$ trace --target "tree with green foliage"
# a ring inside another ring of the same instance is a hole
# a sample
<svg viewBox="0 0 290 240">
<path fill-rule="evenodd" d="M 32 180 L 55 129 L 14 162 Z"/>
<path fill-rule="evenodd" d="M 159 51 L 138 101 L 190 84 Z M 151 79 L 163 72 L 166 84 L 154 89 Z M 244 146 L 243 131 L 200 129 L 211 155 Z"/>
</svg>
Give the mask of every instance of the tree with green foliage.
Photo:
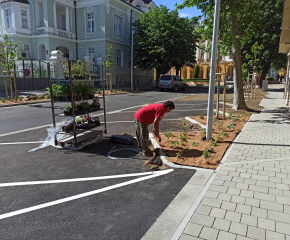
<svg viewBox="0 0 290 240">
<path fill-rule="evenodd" d="M 5 66 L 4 71 L 10 72 L 8 71 L 14 71 L 15 62 L 18 60 L 20 60 L 23 58 L 19 55 L 18 50 L 19 50 L 18 45 L 21 41 L 21 39 L 20 38 L 18 44 L 12 42 L 12 41 L 8 39 L 8 35 L 4 33 L 3 40 L 5 40 L 1 43 L 4 45 L 4 49 L 0 49 L 0 60 L 2 65 Z"/>
<path fill-rule="evenodd" d="M 200 69 L 199 65 L 196 65 L 194 72 L 193 78 L 195 78 L 193 79 L 199 78 Z"/>
<path fill-rule="evenodd" d="M 241 42 L 247 40 L 250 36 L 254 35 L 256 28 L 255 24 L 257 19 L 261 16 L 257 16 L 256 0 L 222 0 L 221 5 L 219 29 L 219 40 L 222 42 L 221 51 L 222 56 L 228 55 L 231 51 L 234 64 L 234 96 L 233 107 L 234 109 L 247 108 L 244 97 L 243 88 L 241 49 Z M 197 6 L 197 8 L 201 10 L 205 21 L 197 29 L 204 40 L 212 38 L 214 18 L 215 1 L 211 0 L 184 0 L 183 4 L 179 5 L 178 8 L 181 9 L 187 7 Z"/>
<path fill-rule="evenodd" d="M 156 68 L 156 74 L 157 84 L 160 75 L 168 72 L 172 67 L 176 67 L 177 75 L 183 66 L 191 66 L 196 62 L 195 55 L 197 38 L 194 31 L 194 26 L 197 22 L 197 18 L 189 19 L 179 17 L 178 10 L 171 11 L 164 6 L 154 8 L 154 10 L 147 13 L 143 13 L 140 18 L 133 25 L 137 28 L 134 38 L 134 65 L 138 67 L 142 71 L 147 71 Z"/>
<path fill-rule="evenodd" d="M 242 44 L 242 49 L 243 70 L 246 72 L 251 72 L 258 71 L 261 75 L 261 80 L 265 79 L 271 67 L 272 67 L 278 70 L 286 67 L 287 58 L 286 54 L 279 53 L 279 45 L 280 39 L 282 18 L 283 14 L 284 0 L 269 0 L 265 1 L 255 0 L 256 8 L 257 15 L 260 16 L 259 21 L 255 22 L 256 27 L 255 34 Z M 260 81 L 260 87 L 262 87 L 262 81 Z"/>
</svg>

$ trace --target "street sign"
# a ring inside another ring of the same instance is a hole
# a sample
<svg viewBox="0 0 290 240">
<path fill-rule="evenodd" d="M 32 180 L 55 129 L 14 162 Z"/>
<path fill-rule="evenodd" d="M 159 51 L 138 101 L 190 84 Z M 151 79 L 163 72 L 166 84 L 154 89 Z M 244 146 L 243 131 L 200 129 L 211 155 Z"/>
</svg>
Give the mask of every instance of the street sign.
<svg viewBox="0 0 290 240">
<path fill-rule="evenodd" d="M 24 69 L 23 71 L 24 75 L 28 77 L 29 75 L 30 77 L 30 70 L 28 69 Z"/>
</svg>

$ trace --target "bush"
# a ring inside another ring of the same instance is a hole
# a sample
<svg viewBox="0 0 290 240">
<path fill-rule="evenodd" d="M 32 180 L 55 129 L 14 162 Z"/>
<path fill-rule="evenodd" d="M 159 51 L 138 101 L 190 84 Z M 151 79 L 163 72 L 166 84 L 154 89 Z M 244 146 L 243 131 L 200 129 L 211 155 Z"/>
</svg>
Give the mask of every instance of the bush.
<svg viewBox="0 0 290 240">
<path fill-rule="evenodd" d="M 7 100 L 5 98 L 1 98 L 1 100 L 3 103 Z"/>
<path fill-rule="evenodd" d="M 266 80 L 270 81 L 274 81 L 276 80 L 272 77 L 266 77 Z"/>
<path fill-rule="evenodd" d="M 21 97 L 19 97 L 18 100 L 21 101 L 24 99 Z"/>
<path fill-rule="evenodd" d="M 192 79 L 183 79 L 184 82 L 209 82 L 209 79 L 202 79 L 198 78 L 194 78 Z"/>
<path fill-rule="evenodd" d="M 195 68 L 193 78 L 199 78 L 200 68 L 198 64 Z"/>
</svg>

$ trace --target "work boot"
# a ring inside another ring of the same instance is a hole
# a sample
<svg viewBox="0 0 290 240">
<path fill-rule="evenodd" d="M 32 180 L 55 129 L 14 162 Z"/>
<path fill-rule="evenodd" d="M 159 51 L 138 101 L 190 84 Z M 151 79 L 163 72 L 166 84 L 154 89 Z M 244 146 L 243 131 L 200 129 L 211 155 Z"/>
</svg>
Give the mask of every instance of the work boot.
<svg viewBox="0 0 290 240">
<path fill-rule="evenodd" d="M 143 155 L 145 155 L 147 157 L 153 157 L 153 155 L 152 151 L 148 150 L 144 151 L 143 150 Z"/>
</svg>

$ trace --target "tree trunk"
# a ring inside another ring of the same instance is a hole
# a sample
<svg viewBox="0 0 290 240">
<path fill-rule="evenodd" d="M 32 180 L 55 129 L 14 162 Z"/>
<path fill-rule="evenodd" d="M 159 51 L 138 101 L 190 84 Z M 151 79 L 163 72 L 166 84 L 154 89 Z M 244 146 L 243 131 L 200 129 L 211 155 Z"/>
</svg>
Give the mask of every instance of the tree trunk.
<svg viewBox="0 0 290 240">
<path fill-rule="evenodd" d="M 155 88 L 158 88 L 158 83 L 160 78 L 161 72 L 160 70 L 156 69 L 156 83 Z"/>
<path fill-rule="evenodd" d="M 231 14 L 230 15 L 231 28 L 232 42 L 232 52 L 234 64 L 234 78 L 233 76 L 234 84 L 234 94 L 233 109 L 237 110 L 238 109 L 246 109 L 247 107 L 245 103 L 243 88 L 242 68 L 241 51 L 241 43 L 239 38 L 240 34 L 239 30 L 238 23 L 236 8 L 236 0 L 229 0 L 229 10 Z"/>
<path fill-rule="evenodd" d="M 262 88 L 262 81 L 266 79 L 266 76 L 269 71 L 271 67 L 271 63 L 268 63 L 264 69 L 263 69 L 260 79 L 259 83 L 259 87 Z"/>
</svg>

